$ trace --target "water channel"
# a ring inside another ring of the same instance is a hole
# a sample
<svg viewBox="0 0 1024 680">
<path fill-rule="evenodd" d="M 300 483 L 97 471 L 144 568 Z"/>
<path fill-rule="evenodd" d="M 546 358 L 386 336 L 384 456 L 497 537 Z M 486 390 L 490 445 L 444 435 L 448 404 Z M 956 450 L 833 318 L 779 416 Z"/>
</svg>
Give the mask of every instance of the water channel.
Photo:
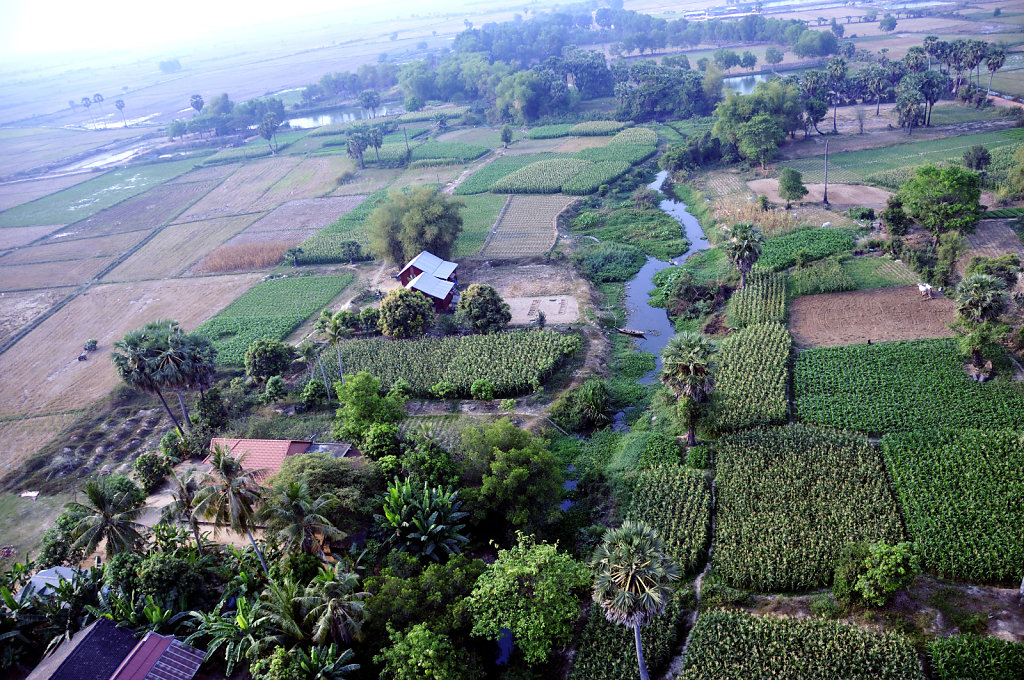
<svg viewBox="0 0 1024 680">
<path fill-rule="evenodd" d="M 654 382 L 661 367 L 661 352 L 676 331 L 664 308 L 650 307 L 648 293 L 655 288 L 653 280 L 656 273 L 670 266 L 682 264 L 693 253 L 711 247 L 697 219 L 687 209 L 687 205 L 666 196 L 658 206 L 677 221 L 691 244 L 687 252 L 669 262 L 664 262 L 650 257 L 635 277 L 626 284 L 625 304 L 628 328 L 643 331 L 646 337 L 637 340 L 638 350 L 652 352 L 656 358 L 656 369 L 642 378 L 640 382 L 650 384 Z M 668 171 L 661 171 L 647 188 L 661 192 L 662 186 L 668 177 Z"/>
</svg>

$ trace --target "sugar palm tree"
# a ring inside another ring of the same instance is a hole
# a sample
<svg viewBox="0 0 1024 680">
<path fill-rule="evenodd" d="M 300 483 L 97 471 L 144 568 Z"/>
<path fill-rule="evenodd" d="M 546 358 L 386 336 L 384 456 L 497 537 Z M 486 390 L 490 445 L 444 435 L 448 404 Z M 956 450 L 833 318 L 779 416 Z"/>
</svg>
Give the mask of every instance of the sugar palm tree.
<svg viewBox="0 0 1024 680">
<path fill-rule="evenodd" d="M 89 114 L 89 118 L 91 122 L 95 125 L 91 112 L 92 99 L 89 97 L 84 97 L 81 99 L 81 103 L 86 110 L 87 114 Z"/>
<path fill-rule="evenodd" d="M 960 282 L 956 289 L 955 296 L 958 314 L 963 320 L 975 324 L 981 324 L 999 317 L 1004 311 L 1007 301 L 1006 287 L 1004 281 L 996 277 L 986 274 L 975 274 Z"/>
<path fill-rule="evenodd" d="M 117 99 L 115 102 L 115 106 L 118 110 L 121 113 L 124 127 L 127 128 L 127 124 L 126 119 L 123 112 L 125 107 L 125 103 L 123 99 Z"/>
<path fill-rule="evenodd" d="M 172 502 L 163 509 L 163 521 L 186 521 L 192 530 L 199 552 L 203 553 L 202 542 L 199 531 L 199 521 L 196 509 L 198 503 L 197 496 L 202 487 L 200 476 L 194 468 L 190 468 L 181 476 L 171 473 L 171 490 Z"/>
<path fill-rule="evenodd" d="M 294 481 L 274 490 L 260 512 L 260 517 L 266 520 L 268 528 L 277 529 L 277 534 L 283 541 L 285 550 L 297 550 L 306 554 L 323 553 L 324 544 L 330 541 L 343 539 L 346 534 L 335 527 L 325 514 L 331 512 L 339 503 L 337 497 L 325 494 L 314 500 L 310 496 L 306 482 Z"/>
<path fill-rule="evenodd" d="M 164 398 L 154 365 L 155 355 L 152 345 L 150 332 L 144 328 L 127 333 L 122 339 L 113 344 L 118 351 L 112 354 L 112 360 L 120 378 L 129 387 L 156 395 L 170 417 L 180 436 L 184 436 L 181 425 Z"/>
<path fill-rule="evenodd" d="M 253 538 L 251 531 L 255 524 L 255 508 L 262 499 L 262 490 L 253 477 L 244 470 L 241 458 L 233 458 L 225 447 L 217 445 L 211 454 L 212 470 L 198 493 L 197 505 L 194 511 L 198 516 L 213 520 L 215 527 L 226 527 L 237 533 L 247 536 L 259 559 L 265 573 L 269 574 L 264 556 Z"/>
<path fill-rule="evenodd" d="M 724 245 L 725 252 L 727 256 L 739 272 L 741 277 L 740 287 L 745 286 L 747 276 L 760 257 L 765 238 L 760 228 L 749 222 L 734 223 L 726 232 L 727 239 Z"/>
<path fill-rule="evenodd" d="M 74 533 L 76 537 L 74 547 L 84 549 L 86 554 L 92 553 L 98 546 L 106 538 L 106 554 L 108 558 L 114 555 L 135 549 L 142 541 L 143 526 L 136 521 L 143 512 L 143 508 L 128 490 L 119 493 L 104 480 L 92 480 L 85 485 L 86 503 L 71 502 L 68 509 L 85 514 L 76 526 Z"/>
<path fill-rule="evenodd" d="M 334 346 L 336 350 L 341 382 L 344 386 L 345 382 L 340 346 L 342 341 L 350 336 L 352 331 L 341 322 L 337 314 L 327 319 L 320 319 L 324 322 L 320 331 L 330 345 Z"/>
<path fill-rule="evenodd" d="M 990 47 L 985 58 L 986 67 L 990 74 L 988 90 L 991 91 L 994 74 L 1005 64 L 1006 56 L 1005 50 L 998 47 Z"/>
<path fill-rule="evenodd" d="M 196 367 L 194 363 L 195 355 L 188 337 L 182 334 L 175 327 L 168 331 L 165 339 L 158 343 L 158 347 L 153 362 L 155 380 L 163 387 L 173 390 L 177 396 L 186 426 L 191 426 L 191 419 L 181 391 L 190 388 L 195 381 Z"/>
<path fill-rule="evenodd" d="M 655 530 L 645 523 L 627 520 L 619 528 L 606 531 L 602 542 L 595 551 L 590 563 L 594 573 L 593 599 L 601 607 L 608 621 L 633 629 L 640 679 L 649 680 L 643 653 L 640 629 L 665 611 L 675 583 L 679 577 L 678 569 L 666 553 L 663 545 Z"/>
<path fill-rule="evenodd" d="M 363 600 L 370 595 L 366 592 L 357 592 L 358 576 L 347 569 L 345 565 L 339 562 L 332 568 L 321 568 L 318 575 L 306 590 L 303 605 L 307 611 L 306 624 L 312 624 L 312 638 L 318 645 L 330 641 L 335 643 L 350 642 L 360 636 L 364 605 Z"/>
<path fill-rule="evenodd" d="M 697 443 L 695 429 L 696 408 L 705 401 L 715 386 L 714 367 L 712 357 L 717 350 L 716 346 L 705 336 L 691 332 L 684 332 L 676 335 L 669 341 L 662 353 L 662 371 L 659 379 L 675 394 L 677 400 L 686 397 L 691 403 L 687 435 L 688 445 L 693 446 Z"/>
</svg>

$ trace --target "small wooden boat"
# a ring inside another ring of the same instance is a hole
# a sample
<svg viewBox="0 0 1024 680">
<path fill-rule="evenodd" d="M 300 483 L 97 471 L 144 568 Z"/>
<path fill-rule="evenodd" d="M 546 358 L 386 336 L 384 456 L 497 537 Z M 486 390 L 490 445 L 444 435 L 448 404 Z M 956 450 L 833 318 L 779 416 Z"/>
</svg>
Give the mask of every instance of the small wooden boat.
<svg viewBox="0 0 1024 680">
<path fill-rule="evenodd" d="M 640 338 L 645 338 L 645 332 L 626 328 L 615 328 L 616 332 L 622 334 Z"/>
</svg>

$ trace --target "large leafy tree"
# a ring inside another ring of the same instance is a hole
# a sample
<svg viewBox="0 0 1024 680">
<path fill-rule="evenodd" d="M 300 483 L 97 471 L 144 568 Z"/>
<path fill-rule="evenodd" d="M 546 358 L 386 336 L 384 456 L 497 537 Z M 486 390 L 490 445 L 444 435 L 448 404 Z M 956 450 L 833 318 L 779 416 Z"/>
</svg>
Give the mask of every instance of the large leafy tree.
<svg viewBox="0 0 1024 680">
<path fill-rule="evenodd" d="M 457 239 L 462 230 L 463 222 L 460 212 L 462 201 L 449 199 L 432 187 L 419 186 L 403 191 L 390 192 L 388 200 L 377 207 L 368 219 L 371 253 L 393 264 L 403 265 L 424 249 L 445 260 L 451 256 Z"/>
<path fill-rule="evenodd" d="M 783 168 L 780 174 L 779 181 L 779 193 L 782 198 L 787 201 L 787 206 L 792 201 L 800 200 L 809 192 L 803 183 L 801 173 L 791 168 Z"/>
<path fill-rule="evenodd" d="M 223 447 L 217 445 L 211 454 L 212 470 L 198 494 L 198 500 L 194 513 L 212 521 L 217 528 L 225 527 L 237 533 L 246 535 L 259 558 L 265 573 L 269 573 L 264 556 L 254 539 L 251 531 L 255 524 L 255 511 L 263 495 L 260 485 L 243 467 L 241 459 L 235 458 Z"/>
<path fill-rule="evenodd" d="M 773 117 L 767 114 L 759 114 L 738 126 L 737 147 L 741 154 L 750 161 L 757 162 L 764 169 L 767 163 L 773 159 L 777 153 L 779 144 L 785 139 L 785 132 L 778 124 Z"/>
<path fill-rule="evenodd" d="M 267 113 L 259 123 L 257 129 L 258 133 L 267 143 L 272 154 L 276 154 L 277 150 L 276 137 L 276 133 L 280 124 L 275 114 L 271 113 Z"/>
<path fill-rule="evenodd" d="M 933 234 L 933 242 L 937 245 L 942 234 L 949 231 L 957 231 L 963 234 L 973 233 L 983 211 L 980 202 L 981 189 L 978 175 L 957 165 L 951 165 L 939 168 L 929 164 L 918 169 L 915 177 L 901 189 L 901 194 L 907 213 Z"/>
<path fill-rule="evenodd" d="M 685 405 L 688 424 L 687 438 L 690 446 L 696 445 L 696 422 L 697 412 L 715 387 L 714 365 L 712 358 L 717 348 L 706 336 L 691 332 L 684 332 L 676 335 L 669 341 L 662 353 L 663 364 L 660 379 L 675 395 L 678 401 L 685 397 L 687 401 Z"/>
<path fill-rule="evenodd" d="M 323 495 L 314 500 L 310 495 L 307 484 L 298 479 L 273 489 L 259 512 L 260 518 L 266 521 L 268 529 L 277 533 L 287 551 L 297 551 L 308 554 L 323 554 L 325 545 L 332 541 L 342 540 L 345 534 L 336 528 L 326 515 L 330 514 L 339 503 L 338 499 L 332 495 Z"/>
<path fill-rule="evenodd" d="M 102 479 L 89 481 L 84 488 L 86 503 L 69 503 L 69 510 L 83 514 L 76 526 L 75 531 L 76 538 L 74 547 L 83 549 L 86 554 L 92 553 L 105 538 L 106 541 L 106 553 L 108 557 L 135 549 L 141 544 L 143 527 L 137 521 L 143 511 L 137 496 L 128 489 L 121 490 Z"/>
<path fill-rule="evenodd" d="M 399 288 L 388 293 L 381 302 L 378 323 L 378 327 L 383 335 L 394 338 L 405 338 L 414 337 L 424 334 L 434 322 L 435 314 L 433 306 L 429 299 L 420 292 L 403 288 Z"/>
<path fill-rule="evenodd" d="M 336 383 L 335 388 L 340 404 L 336 414 L 333 430 L 335 436 L 345 440 L 360 443 L 373 425 L 380 423 L 397 423 L 405 418 L 404 399 L 400 394 L 393 392 L 383 396 L 380 393 L 380 381 L 368 372 L 361 371 L 350 377 L 344 385 Z"/>
<path fill-rule="evenodd" d="M 485 284 L 472 284 L 462 293 L 457 307 L 456 318 L 460 325 L 477 333 L 489 334 L 503 330 L 511 319 L 510 307 L 499 295 L 493 287 Z"/>
<path fill-rule="evenodd" d="M 593 599 L 601 608 L 608 620 L 633 630 L 637 657 L 641 680 L 650 680 L 644 658 L 640 629 L 664 612 L 672 593 L 674 583 L 679 577 L 678 569 L 667 554 L 655 530 L 645 523 L 627 520 L 618 528 L 606 531 L 602 542 L 595 551 L 590 563 L 594 573 Z"/>
<path fill-rule="evenodd" d="M 745 286 L 747 276 L 760 257 L 765 238 L 760 228 L 749 222 L 734 223 L 726 232 L 726 240 L 723 246 L 727 256 L 739 272 L 741 277 L 740 287 Z"/>
<path fill-rule="evenodd" d="M 511 630 L 517 647 L 521 650 L 526 661 L 531 664 L 544 662 L 554 647 L 567 643 L 579 613 L 579 592 L 590 583 L 590 573 L 586 566 L 566 554 L 558 552 L 555 545 L 536 543 L 534 538 L 519 533 L 517 543 L 509 549 L 499 551 L 497 560 L 481 575 L 466 602 L 474 620 L 472 634 L 498 640 L 504 627 Z"/>
</svg>

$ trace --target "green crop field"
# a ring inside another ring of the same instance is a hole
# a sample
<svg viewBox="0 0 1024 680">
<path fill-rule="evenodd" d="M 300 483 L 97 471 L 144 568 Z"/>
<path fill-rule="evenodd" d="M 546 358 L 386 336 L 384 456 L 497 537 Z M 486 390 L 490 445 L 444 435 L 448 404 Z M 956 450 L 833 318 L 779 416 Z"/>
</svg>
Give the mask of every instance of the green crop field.
<svg viewBox="0 0 1024 680">
<path fill-rule="evenodd" d="M 529 155 L 507 156 L 501 157 L 485 165 L 471 175 L 456 188 L 455 195 L 468 195 L 487 192 L 491 187 L 496 182 L 518 170 L 538 161 L 563 158 L 568 158 L 566 154 L 527 154 Z"/>
<path fill-rule="evenodd" d="M 887 434 L 882 440 L 882 450 L 904 513 L 908 529 L 924 560 L 926 569 L 944 578 L 1015 585 L 1020 582 L 1020 567 L 1024 562 L 1024 527 L 1020 515 L 1021 501 L 1024 497 L 1024 433 L 993 430 L 956 430 L 946 429 Z"/>
<path fill-rule="evenodd" d="M 368 234 L 365 228 L 365 221 L 381 201 L 386 198 L 386 190 L 369 195 L 364 202 L 354 209 L 343 215 L 334 223 L 326 227 L 299 245 L 303 252 L 298 257 L 298 264 L 321 264 L 341 262 L 348 262 L 350 250 L 345 243 L 356 242 L 364 251 L 369 242 Z"/>
<path fill-rule="evenodd" d="M 721 343 L 715 359 L 717 384 L 712 396 L 710 427 L 718 432 L 749 427 L 784 424 L 788 417 L 788 400 L 787 396 L 788 368 L 792 339 L 786 327 L 777 322 L 750 326 L 725 338 Z"/>
<path fill-rule="evenodd" d="M 799 252 L 806 252 L 814 260 L 851 251 L 854 244 L 853 239 L 849 233 L 843 230 L 828 228 L 817 228 L 800 231 L 782 236 L 770 238 L 764 244 L 758 266 L 778 271 L 796 265 Z"/>
<path fill-rule="evenodd" d="M 924 680 L 917 653 L 909 639 L 896 633 L 877 633 L 843 623 L 811 619 L 797 620 L 753 616 L 744 612 L 713 611 L 699 616 L 679 680 L 841 680 L 859 678 L 877 680 Z"/>
<path fill-rule="evenodd" d="M 444 159 L 462 163 L 473 160 L 487 153 L 490 149 L 483 146 L 458 142 L 441 142 L 431 141 L 412 148 L 411 157 L 413 161 Z"/>
<path fill-rule="evenodd" d="M 841 263 L 842 271 L 849 277 L 853 284 L 853 289 L 858 290 L 874 289 L 897 286 L 913 285 L 919 281 L 919 276 L 903 264 L 895 261 L 888 257 L 863 256 L 849 258 Z"/>
<path fill-rule="evenodd" d="M 526 136 L 529 139 L 548 139 L 568 136 L 575 124 L 559 124 L 537 126 L 530 129 Z"/>
<path fill-rule="evenodd" d="M 796 414 L 800 420 L 828 427 L 852 429 L 868 433 L 880 433 L 933 427 L 1004 428 L 1024 429 L 1024 387 L 1004 377 L 984 383 L 972 381 L 963 370 L 964 361 L 953 338 L 819 348 L 800 352 L 794 360 L 794 385 Z"/>
<path fill-rule="evenodd" d="M 463 219 L 463 227 L 455 246 L 455 258 L 469 257 L 477 254 L 494 226 L 501 209 L 507 200 L 507 196 L 486 193 L 460 197 L 466 206 L 459 211 Z"/>
<path fill-rule="evenodd" d="M 711 513 L 712 501 L 709 481 L 703 473 L 677 464 L 664 464 L 638 473 L 632 492 L 632 500 L 624 514 L 626 518 L 646 522 L 657 530 L 665 546 L 667 553 L 671 555 L 682 574 L 696 573 L 703 567 L 711 537 Z"/>
<path fill-rule="evenodd" d="M 68 224 L 93 215 L 124 200 L 137 195 L 157 185 L 184 174 L 196 165 L 196 160 L 184 160 L 113 170 L 95 178 L 41 198 L 15 207 L 0 213 L 0 227 Z"/>
<path fill-rule="evenodd" d="M 981 680 L 1018 680 L 1024 677 L 1024 643 L 1019 642 L 1015 643 L 994 637 L 984 638 L 973 635 L 960 634 L 956 636 L 932 640 L 927 646 L 934 680 L 966 680 L 974 678 Z"/>
<path fill-rule="evenodd" d="M 727 323 L 734 327 L 743 327 L 756 324 L 774 323 L 785 323 L 787 315 L 787 275 L 783 273 L 767 272 L 759 269 L 750 274 L 744 287 L 735 291 L 729 301 Z"/>
<path fill-rule="evenodd" d="M 196 332 L 210 339 L 217 350 L 217 363 L 221 365 L 240 365 L 244 363 L 245 352 L 254 341 L 260 338 L 282 340 L 309 317 L 318 312 L 351 283 L 353 275 L 346 274 L 334 276 L 304 276 L 269 280 L 255 286 L 211 319 L 200 326 Z"/>
<path fill-rule="evenodd" d="M 713 560 L 715 573 L 732 587 L 762 591 L 791 591 L 827 587 L 831 583 L 836 560 L 844 546 L 859 540 L 897 542 L 904 538 L 899 514 L 889 489 L 885 468 L 880 454 L 863 436 L 802 426 L 762 430 L 751 430 L 721 438 L 715 446 L 718 520 Z"/>
</svg>

